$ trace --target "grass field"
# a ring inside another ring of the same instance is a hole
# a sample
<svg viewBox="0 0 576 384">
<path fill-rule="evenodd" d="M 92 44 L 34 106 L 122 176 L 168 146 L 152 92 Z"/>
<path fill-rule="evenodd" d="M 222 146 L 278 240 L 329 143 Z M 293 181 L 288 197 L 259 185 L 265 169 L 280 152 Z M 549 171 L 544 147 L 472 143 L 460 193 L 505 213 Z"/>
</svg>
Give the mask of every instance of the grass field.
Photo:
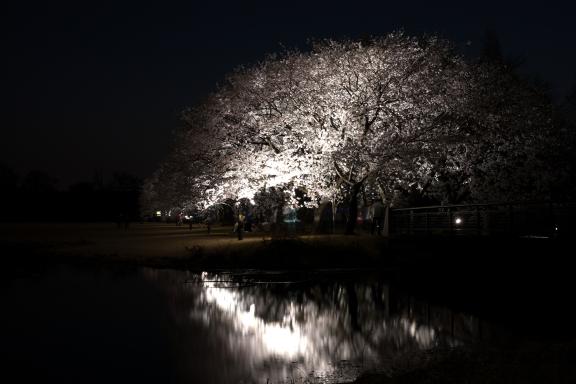
<svg viewBox="0 0 576 384">
<path fill-rule="evenodd" d="M 162 223 L 132 223 L 127 230 L 112 223 L 0 223 L 0 244 L 5 254 L 22 259 L 27 255 L 46 259 L 89 260 L 103 262 L 123 262 L 156 267 L 169 267 L 193 269 L 216 268 L 240 268 L 271 269 L 392 267 L 400 263 L 425 269 L 453 269 L 460 272 L 464 270 L 471 272 L 483 270 L 492 274 L 496 270 L 514 273 L 525 267 L 540 273 L 547 269 L 566 271 L 563 265 L 571 261 L 566 256 L 565 248 L 571 247 L 570 238 L 556 239 L 545 239 L 445 236 L 385 238 L 363 234 L 348 236 L 338 234 L 330 235 L 295 234 L 291 233 L 245 232 L 243 240 L 239 241 L 230 226 L 213 226 L 210 235 L 204 226 L 197 225 L 191 230 L 186 226 Z"/>
<path fill-rule="evenodd" d="M 191 230 L 186 226 L 161 223 L 134 223 L 126 230 L 113 223 L 2 223 L 0 227 L 0 243 L 16 254 L 30 253 L 40 257 L 61 257 L 81 259 L 98 259 L 102 261 L 136 262 L 143 265 L 175 267 L 199 268 L 208 267 L 277 268 L 322 267 L 341 267 L 367 266 L 376 264 L 386 246 L 386 239 L 364 235 L 353 236 L 333 235 L 303 235 L 296 237 L 286 233 L 273 235 L 262 232 L 245 232 L 243 241 L 238 240 L 231 227 L 213 226 L 210 235 L 204 226 L 196 226 Z"/>
</svg>

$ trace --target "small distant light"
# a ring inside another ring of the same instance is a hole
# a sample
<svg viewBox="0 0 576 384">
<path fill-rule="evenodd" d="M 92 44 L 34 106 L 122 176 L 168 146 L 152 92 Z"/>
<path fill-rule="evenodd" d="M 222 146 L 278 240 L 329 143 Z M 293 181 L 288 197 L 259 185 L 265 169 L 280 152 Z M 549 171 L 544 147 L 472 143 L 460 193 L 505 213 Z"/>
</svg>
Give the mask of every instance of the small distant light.
<svg viewBox="0 0 576 384">
<path fill-rule="evenodd" d="M 558 226 L 555 226 L 555 231 L 558 231 L 559 230 Z"/>
<path fill-rule="evenodd" d="M 156 216 L 161 216 L 161 211 L 156 211 Z"/>
<path fill-rule="evenodd" d="M 190 216 L 186 215 L 183 217 L 187 220 L 190 219 Z"/>
<path fill-rule="evenodd" d="M 455 224 L 459 225 L 462 224 L 462 219 L 458 217 L 455 219 Z"/>
</svg>

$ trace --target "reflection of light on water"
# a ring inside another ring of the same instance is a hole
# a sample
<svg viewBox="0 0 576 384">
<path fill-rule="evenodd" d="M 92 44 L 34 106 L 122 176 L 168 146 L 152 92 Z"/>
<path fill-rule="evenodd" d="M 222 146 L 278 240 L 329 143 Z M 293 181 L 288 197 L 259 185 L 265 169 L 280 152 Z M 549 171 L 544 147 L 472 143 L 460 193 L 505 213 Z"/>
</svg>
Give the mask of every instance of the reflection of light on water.
<svg viewBox="0 0 576 384">
<path fill-rule="evenodd" d="M 255 315 L 256 307 L 254 303 L 251 303 L 248 311 L 242 311 L 241 299 L 236 291 L 226 288 L 217 287 L 217 282 L 204 282 L 205 289 L 205 298 L 208 303 L 213 303 L 232 317 L 235 327 L 245 335 L 250 335 L 257 338 L 263 348 L 265 353 L 286 359 L 294 359 L 306 354 L 309 343 L 308 338 L 302 334 L 300 326 L 296 323 L 293 303 L 291 303 L 291 309 L 289 313 L 285 315 L 282 323 L 267 323 Z"/>
<path fill-rule="evenodd" d="M 230 320 L 237 336 L 229 335 L 228 342 L 233 350 L 246 349 L 246 353 L 256 366 L 272 358 L 290 362 L 299 361 L 307 372 L 314 371 L 316 375 L 326 377 L 333 373 L 335 369 L 334 362 L 360 359 L 365 362 L 377 362 L 381 357 L 381 348 L 387 348 L 392 351 L 402 349 L 412 344 L 419 349 L 433 347 L 438 340 L 434 329 L 407 318 L 378 319 L 373 317 L 372 328 L 363 332 L 350 330 L 350 316 L 347 311 L 346 290 L 339 286 L 336 291 L 339 301 L 338 308 L 330 307 L 320 307 L 312 301 L 297 304 L 290 300 L 285 305 L 280 321 L 270 321 L 258 316 L 257 305 L 265 306 L 273 304 L 258 297 L 257 292 L 264 293 L 265 289 L 253 291 L 236 287 L 216 276 L 203 273 L 199 282 L 202 288 L 201 295 L 204 302 L 217 308 Z M 366 300 L 370 295 L 366 292 Z"/>
<path fill-rule="evenodd" d="M 433 328 L 422 326 L 418 327 L 417 323 L 414 321 L 410 321 L 406 319 L 401 319 L 400 323 L 407 329 L 410 335 L 416 340 L 418 344 L 426 348 L 433 346 L 435 339 L 435 331 Z"/>
<path fill-rule="evenodd" d="M 308 341 L 305 335 L 301 334 L 299 327 L 296 327 L 292 330 L 277 324 L 271 324 L 273 325 L 266 326 L 262 334 L 263 342 L 266 347 L 266 349 L 276 355 L 280 355 L 288 359 L 292 359 L 302 355 L 305 353 L 308 345 Z"/>
<path fill-rule="evenodd" d="M 249 372 L 254 382 L 291 382 L 291 378 L 301 378 L 293 382 L 304 382 L 313 374 L 312 382 L 324 383 L 353 381 L 363 371 L 386 364 L 407 352 L 431 348 L 445 344 L 452 346 L 460 344 L 448 332 L 450 321 L 439 312 L 434 316 L 422 315 L 423 311 L 413 311 L 412 304 L 398 305 L 395 313 L 389 314 L 389 287 L 369 283 L 349 284 L 332 283 L 321 285 L 292 286 L 286 289 L 277 289 L 273 286 L 235 279 L 225 274 L 185 275 L 190 284 L 182 284 L 182 277 L 177 278 L 165 272 L 172 280 L 165 285 L 176 291 L 181 303 L 187 303 L 186 314 L 188 319 L 200 324 L 207 337 L 222 348 L 221 353 L 233 357 L 233 364 Z M 155 271 L 155 278 L 162 280 L 160 272 Z M 375 304 L 375 297 L 380 297 L 381 304 Z"/>
</svg>

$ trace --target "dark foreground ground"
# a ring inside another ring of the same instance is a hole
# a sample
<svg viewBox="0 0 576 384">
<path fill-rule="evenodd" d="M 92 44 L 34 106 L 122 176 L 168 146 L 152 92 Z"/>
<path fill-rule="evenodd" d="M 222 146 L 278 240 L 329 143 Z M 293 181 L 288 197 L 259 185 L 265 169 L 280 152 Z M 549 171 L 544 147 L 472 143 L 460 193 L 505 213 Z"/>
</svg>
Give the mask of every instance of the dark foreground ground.
<svg viewBox="0 0 576 384">
<path fill-rule="evenodd" d="M 396 288 L 432 303 L 438 303 L 482 318 L 491 323 L 513 330 L 517 341 L 499 349 L 480 345 L 472 350 L 450 349 L 411 357 L 409 364 L 394 375 L 367 375 L 357 379 L 356 383 L 479 383 L 490 382 L 535 383 L 539 382 L 562 383 L 576 382 L 576 317 L 573 313 L 575 289 L 572 238 L 469 238 L 453 237 L 384 239 L 365 235 L 349 236 L 294 236 L 287 234 L 272 237 L 261 233 L 247 234 L 244 240 L 238 241 L 231 232 L 231 228 L 216 227 L 209 236 L 204 228 L 188 228 L 162 224 L 135 224 L 125 231 L 110 224 L 1 224 L 0 235 L 3 258 L 2 277 L 6 279 L 61 263 L 89 266 L 133 267 L 142 266 L 200 271 L 237 270 L 280 270 L 287 274 L 305 271 L 350 271 L 357 274 L 366 271 L 384 273 L 392 280 Z"/>
</svg>

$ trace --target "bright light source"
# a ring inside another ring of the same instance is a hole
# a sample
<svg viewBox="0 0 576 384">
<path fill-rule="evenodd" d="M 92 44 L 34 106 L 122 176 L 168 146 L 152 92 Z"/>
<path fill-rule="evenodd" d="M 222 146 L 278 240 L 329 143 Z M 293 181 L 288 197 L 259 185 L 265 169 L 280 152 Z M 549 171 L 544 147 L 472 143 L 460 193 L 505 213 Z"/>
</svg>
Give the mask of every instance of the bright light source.
<svg viewBox="0 0 576 384">
<path fill-rule="evenodd" d="M 190 219 L 190 216 L 186 215 L 183 217 L 187 220 Z"/>
<path fill-rule="evenodd" d="M 455 218 L 455 224 L 459 225 L 462 224 L 462 219 L 460 217 L 456 217 L 458 218 Z"/>
<path fill-rule="evenodd" d="M 161 216 L 161 211 L 156 211 L 156 216 Z"/>
</svg>

